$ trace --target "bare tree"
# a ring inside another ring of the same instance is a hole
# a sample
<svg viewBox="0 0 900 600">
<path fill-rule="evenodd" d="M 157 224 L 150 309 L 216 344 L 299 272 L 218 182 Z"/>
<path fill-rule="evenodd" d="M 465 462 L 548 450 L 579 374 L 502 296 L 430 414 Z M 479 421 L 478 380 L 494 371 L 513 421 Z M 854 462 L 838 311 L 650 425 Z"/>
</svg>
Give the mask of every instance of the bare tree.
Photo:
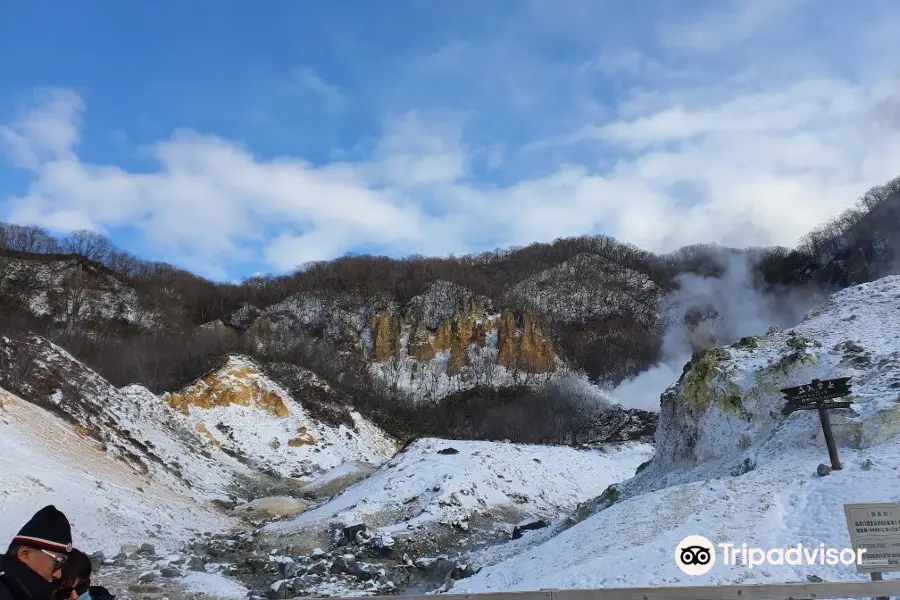
<svg viewBox="0 0 900 600">
<path fill-rule="evenodd" d="M 62 240 L 62 246 L 66 252 L 79 255 L 84 257 L 91 261 L 107 265 L 111 257 L 113 250 L 110 241 L 105 237 L 97 233 L 86 230 L 80 230 L 72 233 Z"/>
</svg>

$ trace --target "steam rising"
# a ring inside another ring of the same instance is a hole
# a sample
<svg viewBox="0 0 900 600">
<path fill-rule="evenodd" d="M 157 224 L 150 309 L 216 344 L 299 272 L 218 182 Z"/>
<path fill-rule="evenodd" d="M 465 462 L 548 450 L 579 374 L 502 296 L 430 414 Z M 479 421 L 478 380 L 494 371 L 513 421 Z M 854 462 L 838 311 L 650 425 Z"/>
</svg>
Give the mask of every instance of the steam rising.
<svg viewBox="0 0 900 600">
<path fill-rule="evenodd" d="M 629 381 L 623 382 L 610 393 L 615 401 L 627 407 L 655 411 L 659 410 L 660 395 L 680 377 L 685 364 L 696 350 L 729 345 L 746 336 L 765 334 L 770 327 L 789 328 L 800 322 L 803 316 L 823 301 L 819 295 L 808 290 L 798 289 L 780 294 L 764 294 L 754 280 L 752 259 L 745 253 L 720 255 L 718 260 L 725 272 L 719 278 L 685 274 L 678 276 L 679 289 L 668 297 L 663 308 L 667 325 L 662 346 L 662 361 Z"/>
</svg>

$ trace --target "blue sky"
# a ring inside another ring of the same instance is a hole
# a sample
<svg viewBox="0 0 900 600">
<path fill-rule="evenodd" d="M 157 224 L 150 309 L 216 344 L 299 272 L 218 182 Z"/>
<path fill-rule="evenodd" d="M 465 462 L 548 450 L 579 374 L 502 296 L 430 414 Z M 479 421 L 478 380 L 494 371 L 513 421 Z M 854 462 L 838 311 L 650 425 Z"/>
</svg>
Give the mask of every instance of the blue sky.
<svg viewBox="0 0 900 600">
<path fill-rule="evenodd" d="M 900 168 L 900 110 L 895 32 L 900 24 L 900 5 L 890 0 L 854 3 L 801 0 L 710 1 L 510 0 L 440 2 L 421 0 L 309 2 L 164 1 L 116 3 L 8 0 L 0 4 L 0 56 L 16 58 L 0 62 L 0 220 L 43 226 L 59 234 L 85 228 L 100 231 L 131 252 L 223 280 L 288 271 L 303 263 L 360 251 L 393 255 L 467 253 L 572 235 L 603 233 L 661 252 L 699 241 L 742 245 L 794 244 L 803 233 L 848 206 L 869 187 L 898 175 Z"/>
</svg>

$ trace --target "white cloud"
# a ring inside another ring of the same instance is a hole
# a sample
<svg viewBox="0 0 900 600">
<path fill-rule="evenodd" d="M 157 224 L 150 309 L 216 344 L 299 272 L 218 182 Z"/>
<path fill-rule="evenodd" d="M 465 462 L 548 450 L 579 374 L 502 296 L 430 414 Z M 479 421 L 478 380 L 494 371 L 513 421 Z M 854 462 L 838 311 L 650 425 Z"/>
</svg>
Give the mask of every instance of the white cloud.
<svg viewBox="0 0 900 600">
<path fill-rule="evenodd" d="M 876 142 L 866 137 L 861 123 L 885 101 L 885 88 L 815 78 L 784 89 L 767 90 L 646 113 L 642 117 L 593 125 L 591 142 L 627 148 L 608 170 L 597 171 L 576 163 L 561 166 L 554 173 L 501 186 L 470 180 L 467 169 L 472 151 L 466 146 L 460 121 L 435 122 L 415 112 L 385 121 L 385 134 L 369 160 L 314 166 L 300 159 L 262 160 L 234 142 L 185 130 L 151 147 L 159 167 L 153 172 L 129 172 L 117 166 L 90 164 L 75 154 L 81 113 L 59 107 L 81 107 L 76 95 L 59 91 L 0 131 L 18 163 L 35 171 L 27 193 L 8 202 L 8 220 L 35 223 L 59 230 L 133 228 L 155 247 L 168 249 L 168 260 L 201 266 L 204 273 L 226 273 L 232 260 L 262 259 L 274 270 L 286 270 L 308 261 L 330 258 L 363 246 L 396 253 L 439 254 L 542 241 L 600 230 L 649 249 L 664 251 L 703 240 L 734 244 L 791 244 L 812 227 L 838 212 L 871 185 L 894 177 L 900 160 L 900 133 L 884 131 Z"/>
<path fill-rule="evenodd" d="M 295 68 L 292 73 L 291 81 L 298 89 L 312 92 L 320 97 L 329 109 L 335 110 L 341 108 L 347 103 L 347 99 L 339 88 L 327 82 L 310 66 L 305 65 Z"/>
<path fill-rule="evenodd" d="M 851 26 L 817 13 L 816 28 L 847 31 L 839 65 L 828 53 L 807 64 L 818 45 L 780 34 L 797 26 L 802 2 L 712 3 L 713 10 L 675 24 L 641 20 L 670 49 L 689 51 L 654 54 L 655 41 L 634 37 L 614 20 L 615 4 L 580 0 L 560 11 L 553 2 L 535 0 L 483 36 L 441 35 L 417 55 L 391 61 L 389 77 L 368 76 L 394 103 L 366 88 L 366 112 L 389 116 L 375 145 L 362 137 L 355 146 L 322 150 L 315 165 L 301 157 L 266 158 L 235 141 L 186 129 L 147 147 L 156 164 L 139 172 L 89 160 L 78 149 L 83 101 L 69 90 L 44 91 L 29 110 L 0 125 L 0 144 L 15 165 L 32 173 L 27 189 L 0 204 L 0 219 L 39 224 L 56 229 L 134 230 L 165 259 L 223 278 L 235 261 L 262 261 L 275 271 L 361 249 L 403 255 L 460 253 L 601 231 L 657 252 L 696 242 L 793 245 L 801 235 L 847 206 L 869 187 L 895 177 L 900 163 L 900 131 L 896 81 L 889 78 L 898 61 L 889 34 L 868 31 L 874 16 Z M 309 66 L 294 71 L 293 85 L 333 106 L 348 104 L 356 90 L 336 88 Z M 539 51 L 566 37 L 574 27 L 577 39 L 558 53 Z M 758 45 L 774 30 L 779 45 Z M 877 56 L 879 69 L 870 68 L 869 55 Z M 430 89 L 441 98 L 429 105 Z"/>
<path fill-rule="evenodd" d="M 675 106 L 629 121 L 618 121 L 599 127 L 587 128 L 574 136 L 574 142 L 594 137 L 640 149 L 709 136 L 720 138 L 727 136 L 750 135 L 759 132 L 768 134 L 793 133 L 810 127 L 825 126 L 830 122 L 840 123 L 866 107 L 864 103 L 868 99 L 859 97 L 860 90 L 841 80 L 806 80 L 783 90 L 770 90 L 745 95 L 723 102 L 694 107 Z"/>
<path fill-rule="evenodd" d="M 35 170 L 43 160 L 68 153 L 79 140 L 79 117 L 84 105 L 80 97 L 71 90 L 50 90 L 37 90 L 34 94 L 35 107 L 25 112 L 18 118 L 7 125 L 0 126 L 0 143 L 5 149 L 13 164 L 21 168 Z"/>
<path fill-rule="evenodd" d="M 385 134 L 380 141 L 375 157 L 373 177 L 383 176 L 387 182 L 406 188 L 452 183 L 466 175 L 467 157 L 461 140 L 462 132 L 458 124 L 448 123 L 442 126 L 428 125 L 419 112 L 411 112 L 403 116 L 386 119 Z"/>
</svg>

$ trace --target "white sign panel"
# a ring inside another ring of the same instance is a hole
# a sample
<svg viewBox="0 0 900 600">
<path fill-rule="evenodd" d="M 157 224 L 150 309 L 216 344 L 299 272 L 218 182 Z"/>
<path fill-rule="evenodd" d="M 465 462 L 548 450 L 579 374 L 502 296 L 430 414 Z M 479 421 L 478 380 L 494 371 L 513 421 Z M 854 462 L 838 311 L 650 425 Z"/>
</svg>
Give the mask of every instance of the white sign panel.
<svg viewBox="0 0 900 600">
<path fill-rule="evenodd" d="M 862 564 L 857 565 L 857 571 L 867 573 L 900 571 L 900 503 L 874 503 L 870 504 L 845 504 L 844 508 L 852 545 L 856 550 L 865 549 Z"/>
</svg>

